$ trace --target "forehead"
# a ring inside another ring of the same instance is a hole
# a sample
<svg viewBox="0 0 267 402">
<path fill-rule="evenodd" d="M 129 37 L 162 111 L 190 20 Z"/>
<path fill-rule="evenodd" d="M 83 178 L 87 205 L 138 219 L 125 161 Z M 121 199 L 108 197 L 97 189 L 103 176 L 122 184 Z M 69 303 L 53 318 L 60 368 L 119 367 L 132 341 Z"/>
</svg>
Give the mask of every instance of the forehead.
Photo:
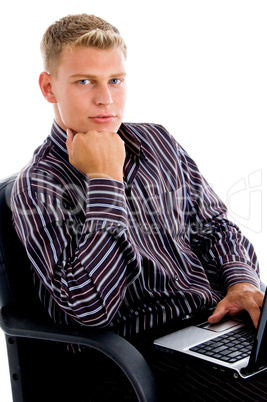
<svg viewBox="0 0 267 402">
<path fill-rule="evenodd" d="M 63 49 L 61 57 L 58 64 L 58 74 L 64 74 L 69 76 L 77 74 L 85 74 L 98 75 L 103 73 L 112 75 L 113 73 L 125 72 L 125 57 L 122 50 L 118 47 L 113 49 L 106 49 L 104 50 L 92 47 L 85 47 L 81 46 L 73 47 L 68 46 Z"/>
</svg>

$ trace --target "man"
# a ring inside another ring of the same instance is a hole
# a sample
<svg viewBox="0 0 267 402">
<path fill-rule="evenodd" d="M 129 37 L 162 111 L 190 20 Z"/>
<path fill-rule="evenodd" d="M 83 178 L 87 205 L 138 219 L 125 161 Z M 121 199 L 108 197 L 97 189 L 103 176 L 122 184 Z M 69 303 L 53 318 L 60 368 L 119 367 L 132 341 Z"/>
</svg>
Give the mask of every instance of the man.
<svg viewBox="0 0 267 402">
<path fill-rule="evenodd" d="M 126 98 L 126 45 L 115 27 L 99 18 L 84 14 L 64 18 L 49 27 L 44 35 L 41 46 L 45 71 L 40 74 L 39 84 L 45 99 L 53 104 L 55 119 L 50 136 L 35 152 L 32 160 L 19 176 L 13 189 L 12 204 L 15 227 L 31 261 L 35 283 L 42 301 L 55 321 L 98 327 L 109 326 L 126 337 L 165 329 L 185 316 L 206 308 L 216 307 L 209 319 L 211 323 L 218 322 L 223 316 L 247 310 L 255 326 L 257 326 L 264 294 L 259 290 L 259 267 L 253 247 L 234 224 L 227 220 L 225 206 L 209 186 L 190 157 L 161 126 L 150 124 L 122 124 Z"/>
</svg>

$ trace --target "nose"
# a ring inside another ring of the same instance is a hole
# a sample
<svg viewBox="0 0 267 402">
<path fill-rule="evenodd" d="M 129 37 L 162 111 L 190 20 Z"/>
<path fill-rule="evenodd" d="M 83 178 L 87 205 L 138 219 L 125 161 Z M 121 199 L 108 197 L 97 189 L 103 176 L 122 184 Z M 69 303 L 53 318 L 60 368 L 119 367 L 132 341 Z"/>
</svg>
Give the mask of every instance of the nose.
<svg viewBox="0 0 267 402">
<path fill-rule="evenodd" d="M 102 85 L 97 88 L 95 96 L 95 101 L 98 106 L 110 106 L 113 102 L 112 96 L 109 87 L 106 85 Z"/>
</svg>

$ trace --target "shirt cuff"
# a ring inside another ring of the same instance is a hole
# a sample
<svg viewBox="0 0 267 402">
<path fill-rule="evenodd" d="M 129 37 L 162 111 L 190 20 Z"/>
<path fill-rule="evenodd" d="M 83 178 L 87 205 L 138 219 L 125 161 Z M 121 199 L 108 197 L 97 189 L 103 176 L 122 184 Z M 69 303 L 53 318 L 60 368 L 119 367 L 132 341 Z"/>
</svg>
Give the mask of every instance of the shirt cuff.
<svg viewBox="0 0 267 402">
<path fill-rule="evenodd" d="M 127 228 L 128 224 L 126 203 L 124 185 L 119 181 L 107 179 L 91 179 L 88 183 L 87 203 L 86 210 L 86 221 L 91 232 L 93 220 L 98 227 L 100 225 L 99 229 L 103 227 L 104 222 L 109 223 L 109 225 Z M 94 228 L 95 231 L 98 228 Z"/>
<path fill-rule="evenodd" d="M 243 282 L 249 283 L 259 288 L 260 288 L 260 280 L 259 276 L 255 270 L 251 267 L 249 265 L 235 262 L 231 262 L 233 263 L 228 263 L 223 266 L 223 271 L 222 276 L 223 282 L 225 285 L 227 289 L 232 286 L 238 283 L 245 283 Z"/>
</svg>

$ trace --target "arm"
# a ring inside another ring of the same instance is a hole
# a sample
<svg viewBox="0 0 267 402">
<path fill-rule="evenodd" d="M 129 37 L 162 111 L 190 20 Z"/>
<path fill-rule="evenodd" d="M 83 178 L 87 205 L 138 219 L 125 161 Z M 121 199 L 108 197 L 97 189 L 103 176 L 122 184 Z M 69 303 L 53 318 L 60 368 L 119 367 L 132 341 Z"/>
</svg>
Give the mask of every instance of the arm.
<svg viewBox="0 0 267 402">
<path fill-rule="evenodd" d="M 256 327 L 260 314 L 260 310 L 263 300 L 263 294 L 259 289 L 260 285 L 259 276 L 259 268 L 257 258 L 252 244 L 243 236 L 238 227 L 227 219 L 227 210 L 225 206 L 213 191 L 201 175 L 193 161 L 186 154 L 184 159 L 187 172 L 187 176 L 188 186 L 191 190 L 190 195 L 191 209 L 190 213 L 191 237 L 191 243 L 192 247 L 202 262 L 205 268 L 213 289 L 226 293 L 225 297 L 218 305 L 214 313 L 210 318 L 210 322 L 217 322 L 226 314 L 236 314 L 243 310 L 247 309 Z"/>
<path fill-rule="evenodd" d="M 26 249 L 32 265 L 40 278 L 57 303 L 65 312 L 84 325 L 95 326 L 105 326 L 110 322 L 120 305 L 127 285 L 132 279 L 136 266 L 128 261 L 134 260 L 133 251 L 127 242 L 127 221 L 124 200 L 124 190 L 122 184 L 109 180 L 93 180 L 89 182 L 86 198 L 85 216 L 82 211 L 77 214 L 73 213 L 74 205 L 62 207 L 62 199 L 66 197 L 66 191 L 52 200 L 49 193 L 60 191 L 57 183 L 48 182 L 46 177 L 46 192 L 40 193 L 37 198 L 34 193 L 22 192 L 13 199 L 13 214 L 15 226 L 20 238 Z M 101 201 L 106 195 L 106 204 L 101 205 Z"/>
<path fill-rule="evenodd" d="M 125 201 L 124 186 L 119 180 L 99 178 L 88 180 L 85 188 L 75 189 L 75 184 L 70 175 L 70 188 L 58 182 L 57 178 L 47 174 L 43 178 L 40 171 L 28 170 L 17 185 L 19 189 L 13 195 L 13 210 L 14 222 L 18 233 L 27 251 L 33 267 L 59 306 L 68 314 L 81 323 L 92 326 L 104 326 L 109 324 L 122 302 L 127 284 L 131 282 L 137 273 L 134 252 L 127 240 L 127 215 Z M 83 194 L 75 198 L 74 192 Z"/>
</svg>

